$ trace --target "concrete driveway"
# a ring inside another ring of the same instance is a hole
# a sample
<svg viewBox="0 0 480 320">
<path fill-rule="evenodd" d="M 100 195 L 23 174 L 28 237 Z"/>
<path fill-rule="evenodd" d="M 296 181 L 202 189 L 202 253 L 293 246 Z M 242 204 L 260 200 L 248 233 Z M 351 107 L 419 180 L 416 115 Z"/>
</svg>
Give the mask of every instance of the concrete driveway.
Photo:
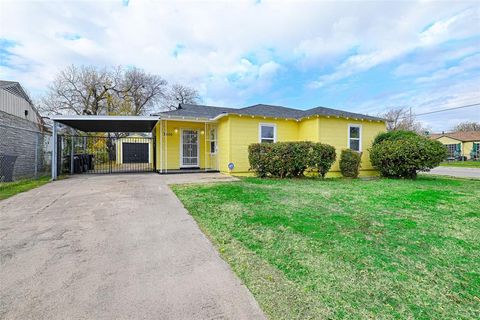
<svg viewBox="0 0 480 320">
<path fill-rule="evenodd" d="M 55 182 L 0 202 L 0 319 L 264 319 L 263 314 L 249 291 L 232 272 L 166 184 L 176 182 L 195 182 L 224 180 L 221 175 L 203 175 L 161 176 L 156 174 L 79 176 Z"/>
<path fill-rule="evenodd" d="M 433 169 L 429 172 L 427 174 L 443 175 L 448 176 L 463 178 L 473 178 L 480 179 L 480 169 L 478 168 L 472 168 L 450 167 L 446 167 L 440 166 Z"/>
</svg>

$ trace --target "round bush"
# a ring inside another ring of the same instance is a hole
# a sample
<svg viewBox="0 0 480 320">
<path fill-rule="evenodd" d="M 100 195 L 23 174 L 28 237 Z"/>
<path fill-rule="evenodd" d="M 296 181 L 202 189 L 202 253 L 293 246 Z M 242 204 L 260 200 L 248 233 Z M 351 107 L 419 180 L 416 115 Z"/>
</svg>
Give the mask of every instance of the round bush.
<svg viewBox="0 0 480 320">
<path fill-rule="evenodd" d="M 381 174 L 386 177 L 403 178 L 415 178 L 418 171 L 427 171 L 439 165 L 442 160 L 446 157 L 447 151 L 444 145 L 438 141 L 429 139 L 416 134 L 414 135 L 401 137 L 397 139 L 385 139 L 378 143 L 374 143 L 370 152 L 370 159 L 373 166 L 380 171 Z"/>
<path fill-rule="evenodd" d="M 380 143 L 384 141 L 396 141 L 405 138 L 414 137 L 418 136 L 418 134 L 412 131 L 402 130 L 393 130 L 395 131 L 391 131 L 378 134 L 375 138 L 373 142 L 373 145 Z"/>
<path fill-rule="evenodd" d="M 326 174 L 330 169 L 332 165 L 336 159 L 336 155 L 335 148 L 331 145 L 319 143 L 313 143 L 311 147 L 310 153 L 308 159 L 308 165 L 311 169 L 315 171 L 323 178 L 324 178 Z"/>
<path fill-rule="evenodd" d="M 359 174 L 359 170 L 361 165 L 361 153 L 348 149 L 344 149 L 346 150 L 342 150 L 339 164 L 341 173 L 344 177 L 357 178 Z"/>
</svg>

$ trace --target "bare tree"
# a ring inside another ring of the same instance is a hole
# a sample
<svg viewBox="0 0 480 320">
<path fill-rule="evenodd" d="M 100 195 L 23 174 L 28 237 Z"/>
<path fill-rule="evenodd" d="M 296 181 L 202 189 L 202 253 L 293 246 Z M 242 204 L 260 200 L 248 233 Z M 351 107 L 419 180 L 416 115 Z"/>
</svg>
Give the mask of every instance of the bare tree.
<svg viewBox="0 0 480 320">
<path fill-rule="evenodd" d="M 135 67 L 126 69 L 121 67 L 109 68 L 99 68 L 92 66 L 84 66 L 78 67 L 73 65 L 60 72 L 50 86 L 47 94 L 43 97 L 40 109 L 43 113 L 49 114 L 106 115 L 143 115 L 156 111 L 158 105 L 170 110 L 178 108 L 178 104 L 198 103 L 201 99 L 196 89 L 180 84 L 175 84 L 168 88 L 167 81 L 158 75 L 148 73 Z"/>
<path fill-rule="evenodd" d="M 51 85 L 46 95 L 42 100 L 41 110 L 48 114 L 62 114 L 95 115 L 103 114 L 110 115 L 120 114 L 125 115 L 142 115 L 154 110 L 160 102 L 166 99 L 167 83 L 164 79 L 157 75 L 147 73 L 138 68 L 125 69 L 121 67 L 109 68 L 98 68 L 91 66 L 85 66 L 77 67 L 72 65 L 59 73 Z"/>
<path fill-rule="evenodd" d="M 196 104 L 200 102 L 201 98 L 198 91 L 194 88 L 179 84 L 173 84 L 170 88 L 163 103 L 163 107 L 169 110 L 173 110 L 178 108 L 179 104 Z"/>
<path fill-rule="evenodd" d="M 387 131 L 399 130 L 403 130 L 412 131 L 416 132 L 420 134 L 425 134 L 428 130 L 427 128 L 423 127 L 421 123 L 416 121 L 414 116 L 409 109 L 402 107 L 398 108 L 393 108 L 380 115 L 387 120 Z"/>
<path fill-rule="evenodd" d="M 469 131 L 480 131 L 480 122 L 474 122 L 466 121 L 464 122 L 458 123 L 455 127 L 454 125 L 453 131 L 464 131 L 462 132 Z"/>
<path fill-rule="evenodd" d="M 61 114 L 96 115 L 104 113 L 109 92 L 117 86 L 116 80 L 106 68 L 100 69 L 90 66 L 85 66 L 77 67 L 72 65 L 59 73 L 49 88 L 46 96 L 42 99 L 41 110 L 48 114 Z"/>
<path fill-rule="evenodd" d="M 147 114 L 155 109 L 158 103 L 166 98 L 167 94 L 166 90 L 167 81 L 157 75 L 150 74 L 140 69 L 133 68 L 123 72 L 122 85 L 122 90 L 119 92 L 123 99 L 124 106 L 131 104 L 131 109 L 129 112 L 130 115 L 140 115 Z"/>
</svg>

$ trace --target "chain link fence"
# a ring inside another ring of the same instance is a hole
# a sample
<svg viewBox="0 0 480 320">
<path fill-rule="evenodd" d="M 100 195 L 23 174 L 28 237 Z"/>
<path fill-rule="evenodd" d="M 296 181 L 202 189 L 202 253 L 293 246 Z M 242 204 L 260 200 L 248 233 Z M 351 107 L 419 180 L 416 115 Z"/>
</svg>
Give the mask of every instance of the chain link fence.
<svg viewBox="0 0 480 320">
<path fill-rule="evenodd" d="M 51 160 L 53 144 L 53 140 L 50 133 L 3 124 L 0 124 L 0 182 L 7 182 L 27 178 L 36 178 L 50 174 L 51 170 Z"/>
</svg>

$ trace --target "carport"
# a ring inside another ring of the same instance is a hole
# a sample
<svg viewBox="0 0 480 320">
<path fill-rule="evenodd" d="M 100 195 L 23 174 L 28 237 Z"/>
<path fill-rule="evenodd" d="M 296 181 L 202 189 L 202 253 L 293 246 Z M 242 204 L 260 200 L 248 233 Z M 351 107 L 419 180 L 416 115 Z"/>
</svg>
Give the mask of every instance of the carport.
<svg viewBox="0 0 480 320">
<path fill-rule="evenodd" d="M 79 136 L 69 135 L 71 143 L 67 156 L 70 162 L 70 173 L 75 172 L 74 164 L 74 158 L 75 143 L 80 137 L 86 147 L 85 139 L 91 139 L 94 146 L 109 145 L 108 165 L 102 173 L 112 173 L 112 152 L 115 152 L 114 156 L 116 163 L 120 164 L 124 163 L 137 164 L 131 167 L 135 169 L 141 168 L 138 163 L 142 161 L 148 161 L 150 167 L 154 170 L 155 166 L 155 135 L 150 138 L 126 135 L 126 133 L 151 133 L 160 118 L 159 116 L 91 116 L 69 115 L 60 115 L 50 117 L 53 122 L 53 142 L 52 165 L 52 180 L 57 179 L 59 172 L 59 165 L 62 161 L 62 156 L 59 152 L 59 124 L 87 133 L 107 133 L 107 135 L 95 136 Z M 110 133 L 122 134 L 121 137 L 117 136 L 111 136 Z M 115 140 L 115 144 L 111 143 Z"/>
</svg>

